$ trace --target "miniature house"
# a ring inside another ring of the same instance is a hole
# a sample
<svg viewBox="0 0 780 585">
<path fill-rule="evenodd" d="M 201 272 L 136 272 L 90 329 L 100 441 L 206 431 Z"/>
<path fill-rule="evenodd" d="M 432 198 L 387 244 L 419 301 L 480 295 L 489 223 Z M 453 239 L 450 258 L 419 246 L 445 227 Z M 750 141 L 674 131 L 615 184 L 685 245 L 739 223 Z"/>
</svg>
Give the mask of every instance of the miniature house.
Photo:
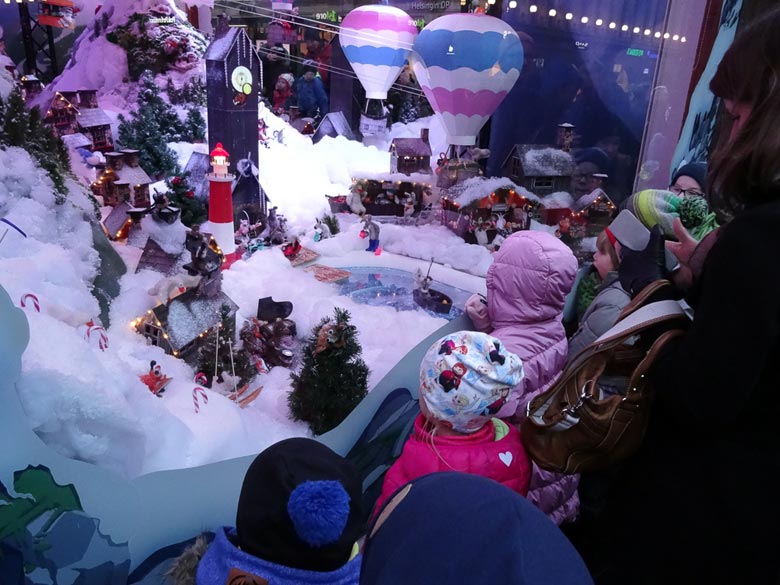
<svg viewBox="0 0 780 585">
<path fill-rule="evenodd" d="M 144 247 L 136 269 L 136 273 L 146 269 L 155 271 L 168 276 L 175 274 L 183 254 L 172 254 L 165 251 L 155 240 L 150 237 Z"/>
<path fill-rule="evenodd" d="M 584 236 L 597 236 L 603 229 L 609 225 L 617 209 L 615 205 L 601 188 L 597 188 L 591 193 L 580 198 L 574 203 L 573 216 L 574 223 L 578 223 L 584 225 Z"/>
<path fill-rule="evenodd" d="M 391 160 L 391 172 L 396 172 L 410 175 L 413 173 L 431 173 L 430 158 L 432 153 L 429 141 L 429 130 L 423 127 L 419 138 L 395 138 L 390 146 Z"/>
<path fill-rule="evenodd" d="M 347 140 L 357 140 L 346 118 L 342 112 L 329 112 L 321 121 L 312 137 L 312 142 L 316 145 L 324 136 L 329 136 L 333 138 L 340 136 L 344 136 Z"/>
<path fill-rule="evenodd" d="M 517 144 L 512 149 L 503 164 L 503 174 L 519 185 L 524 187 L 531 192 L 542 197 L 546 195 L 561 191 L 570 192 L 572 185 L 572 177 L 575 167 L 575 162 L 571 155 L 563 150 L 542 145 Z"/>
<path fill-rule="evenodd" d="M 152 180 L 139 165 L 138 150 L 125 149 L 120 152 L 109 152 L 105 154 L 106 162 L 97 167 L 98 178 L 92 185 L 92 190 L 95 195 L 103 197 L 104 205 L 115 206 L 122 202 L 128 202 L 137 208 L 147 208 L 150 204 L 150 198 L 149 191 Z"/>
<path fill-rule="evenodd" d="M 183 359 L 196 356 L 200 342 L 209 335 L 216 335 L 220 324 L 221 307 L 226 304 L 229 308 L 229 318 L 235 326 L 235 316 L 238 306 L 222 291 L 212 298 L 197 295 L 193 288 L 177 296 L 166 304 L 161 304 L 148 311 L 144 316 L 134 320 L 132 324 L 138 333 L 142 334 L 152 345 L 159 346 L 167 353 Z"/>
<path fill-rule="evenodd" d="M 44 122 L 50 126 L 57 137 L 62 137 L 69 134 L 80 133 L 87 135 L 91 140 L 95 150 L 106 151 L 113 149 L 113 138 L 110 125 L 111 121 L 104 111 L 98 107 L 96 90 L 80 90 L 78 91 L 65 91 L 57 92 L 44 118 Z"/>
<path fill-rule="evenodd" d="M 120 241 L 125 239 L 129 236 L 129 231 L 132 226 L 133 220 L 128 216 L 128 212 L 133 207 L 126 201 L 122 201 L 113 207 L 113 208 L 103 220 L 102 223 L 103 230 L 108 238 L 113 241 Z"/>
</svg>

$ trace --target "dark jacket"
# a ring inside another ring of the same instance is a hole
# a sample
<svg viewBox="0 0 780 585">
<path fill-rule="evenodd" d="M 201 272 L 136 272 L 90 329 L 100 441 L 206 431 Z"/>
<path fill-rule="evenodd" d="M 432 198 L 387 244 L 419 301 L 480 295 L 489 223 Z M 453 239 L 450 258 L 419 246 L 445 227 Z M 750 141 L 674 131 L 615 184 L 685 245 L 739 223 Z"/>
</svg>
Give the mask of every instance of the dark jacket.
<svg viewBox="0 0 780 585">
<path fill-rule="evenodd" d="M 777 505 L 777 479 L 780 475 L 780 426 L 777 419 L 777 405 L 780 394 L 778 367 L 780 363 L 780 271 L 776 262 L 780 255 L 780 201 L 746 210 L 722 229 L 704 264 L 693 323 L 687 334 L 658 360 L 651 373 L 656 392 L 654 411 L 642 450 L 627 466 L 608 509 L 612 556 L 624 560 L 622 583 L 726 583 L 775 584 L 780 574 L 780 509 Z"/>
<path fill-rule="evenodd" d="M 303 117 L 315 117 L 319 108 L 320 115 L 325 116 L 328 112 L 328 97 L 325 91 L 323 83 L 319 77 L 314 77 L 311 81 L 307 80 L 302 76 L 295 82 L 295 93 L 300 115 Z"/>
</svg>

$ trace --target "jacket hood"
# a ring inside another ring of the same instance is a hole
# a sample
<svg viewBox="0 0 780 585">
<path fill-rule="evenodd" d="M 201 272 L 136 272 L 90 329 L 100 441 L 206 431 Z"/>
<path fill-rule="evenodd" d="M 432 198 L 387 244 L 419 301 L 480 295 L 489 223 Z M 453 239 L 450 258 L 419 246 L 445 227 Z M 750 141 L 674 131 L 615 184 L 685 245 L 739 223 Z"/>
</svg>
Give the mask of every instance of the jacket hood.
<svg viewBox="0 0 780 585">
<path fill-rule="evenodd" d="M 560 530 L 527 500 L 506 487 L 486 478 L 470 474 L 449 472 L 430 474 L 415 480 L 389 500 L 386 507 L 377 516 L 365 546 L 360 583 L 367 585 L 414 585 L 482 583 L 511 583 L 515 585 L 589 585 L 593 583 L 581 558 Z"/>
<path fill-rule="evenodd" d="M 567 296 L 573 285 L 577 270 L 577 262 L 571 250 L 556 237 L 546 232 L 538 231 L 521 231 L 513 234 L 505 240 L 488 270 L 486 281 L 489 317 L 495 328 L 514 323 L 535 323 L 560 318 Z"/>
</svg>

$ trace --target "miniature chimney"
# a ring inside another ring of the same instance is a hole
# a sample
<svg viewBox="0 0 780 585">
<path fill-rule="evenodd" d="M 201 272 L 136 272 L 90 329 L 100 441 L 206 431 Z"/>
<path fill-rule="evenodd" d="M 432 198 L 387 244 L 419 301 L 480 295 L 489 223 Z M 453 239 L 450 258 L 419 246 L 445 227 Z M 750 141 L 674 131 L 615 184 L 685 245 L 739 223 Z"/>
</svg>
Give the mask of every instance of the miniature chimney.
<svg viewBox="0 0 780 585">
<path fill-rule="evenodd" d="M 112 170 L 117 171 L 123 169 L 123 154 L 118 152 L 110 152 L 105 154 L 106 162 L 106 167 Z"/>
<path fill-rule="evenodd" d="M 121 151 L 125 156 L 125 160 L 126 164 L 130 167 L 135 168 L 139 166 L 139 151 L 134 149 L 125 149 Z"/>
<path fill-rule="evenodd" d="M 428 143 L 429 143 L 429 128 L 422 128 L 421 130 L 420 137 L 423 142 Z"/>
<path fill-rule="evenodd" d="M 570 152 L 571 150 L 574 137 L 574 132 L 575 126 L 569 123 L 563 123 L 558 125 L 558 128 L 556 145 L 559 149 L 566 152 Z"/>
</svg>

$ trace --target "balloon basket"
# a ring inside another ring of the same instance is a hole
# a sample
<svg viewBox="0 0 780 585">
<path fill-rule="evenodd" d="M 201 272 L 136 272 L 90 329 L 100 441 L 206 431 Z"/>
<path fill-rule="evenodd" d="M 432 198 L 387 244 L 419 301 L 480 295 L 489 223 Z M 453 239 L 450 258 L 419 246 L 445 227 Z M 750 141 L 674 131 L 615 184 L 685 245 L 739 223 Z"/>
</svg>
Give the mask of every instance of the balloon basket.
<svg viewBox="0 0 780 585">
<path fill-rule="evenodd" d="M 377 119 L 366 115 L 367 114 L 361 114 L 359 126 L 360 133 L 364 136 L 368 136 L 381 134 L 387 132 L 387 118 L 383 116 L 383 117 Z"/>
<path fill-rule="evenodd" d="M 437 187 L 442 188 L 449 188 L 461 182 L 473 177 L 482 176 L 484 172 L 476 161 L 455 159 L 448 162 L 440 168 L 437 179 Z"/>
</svg>

